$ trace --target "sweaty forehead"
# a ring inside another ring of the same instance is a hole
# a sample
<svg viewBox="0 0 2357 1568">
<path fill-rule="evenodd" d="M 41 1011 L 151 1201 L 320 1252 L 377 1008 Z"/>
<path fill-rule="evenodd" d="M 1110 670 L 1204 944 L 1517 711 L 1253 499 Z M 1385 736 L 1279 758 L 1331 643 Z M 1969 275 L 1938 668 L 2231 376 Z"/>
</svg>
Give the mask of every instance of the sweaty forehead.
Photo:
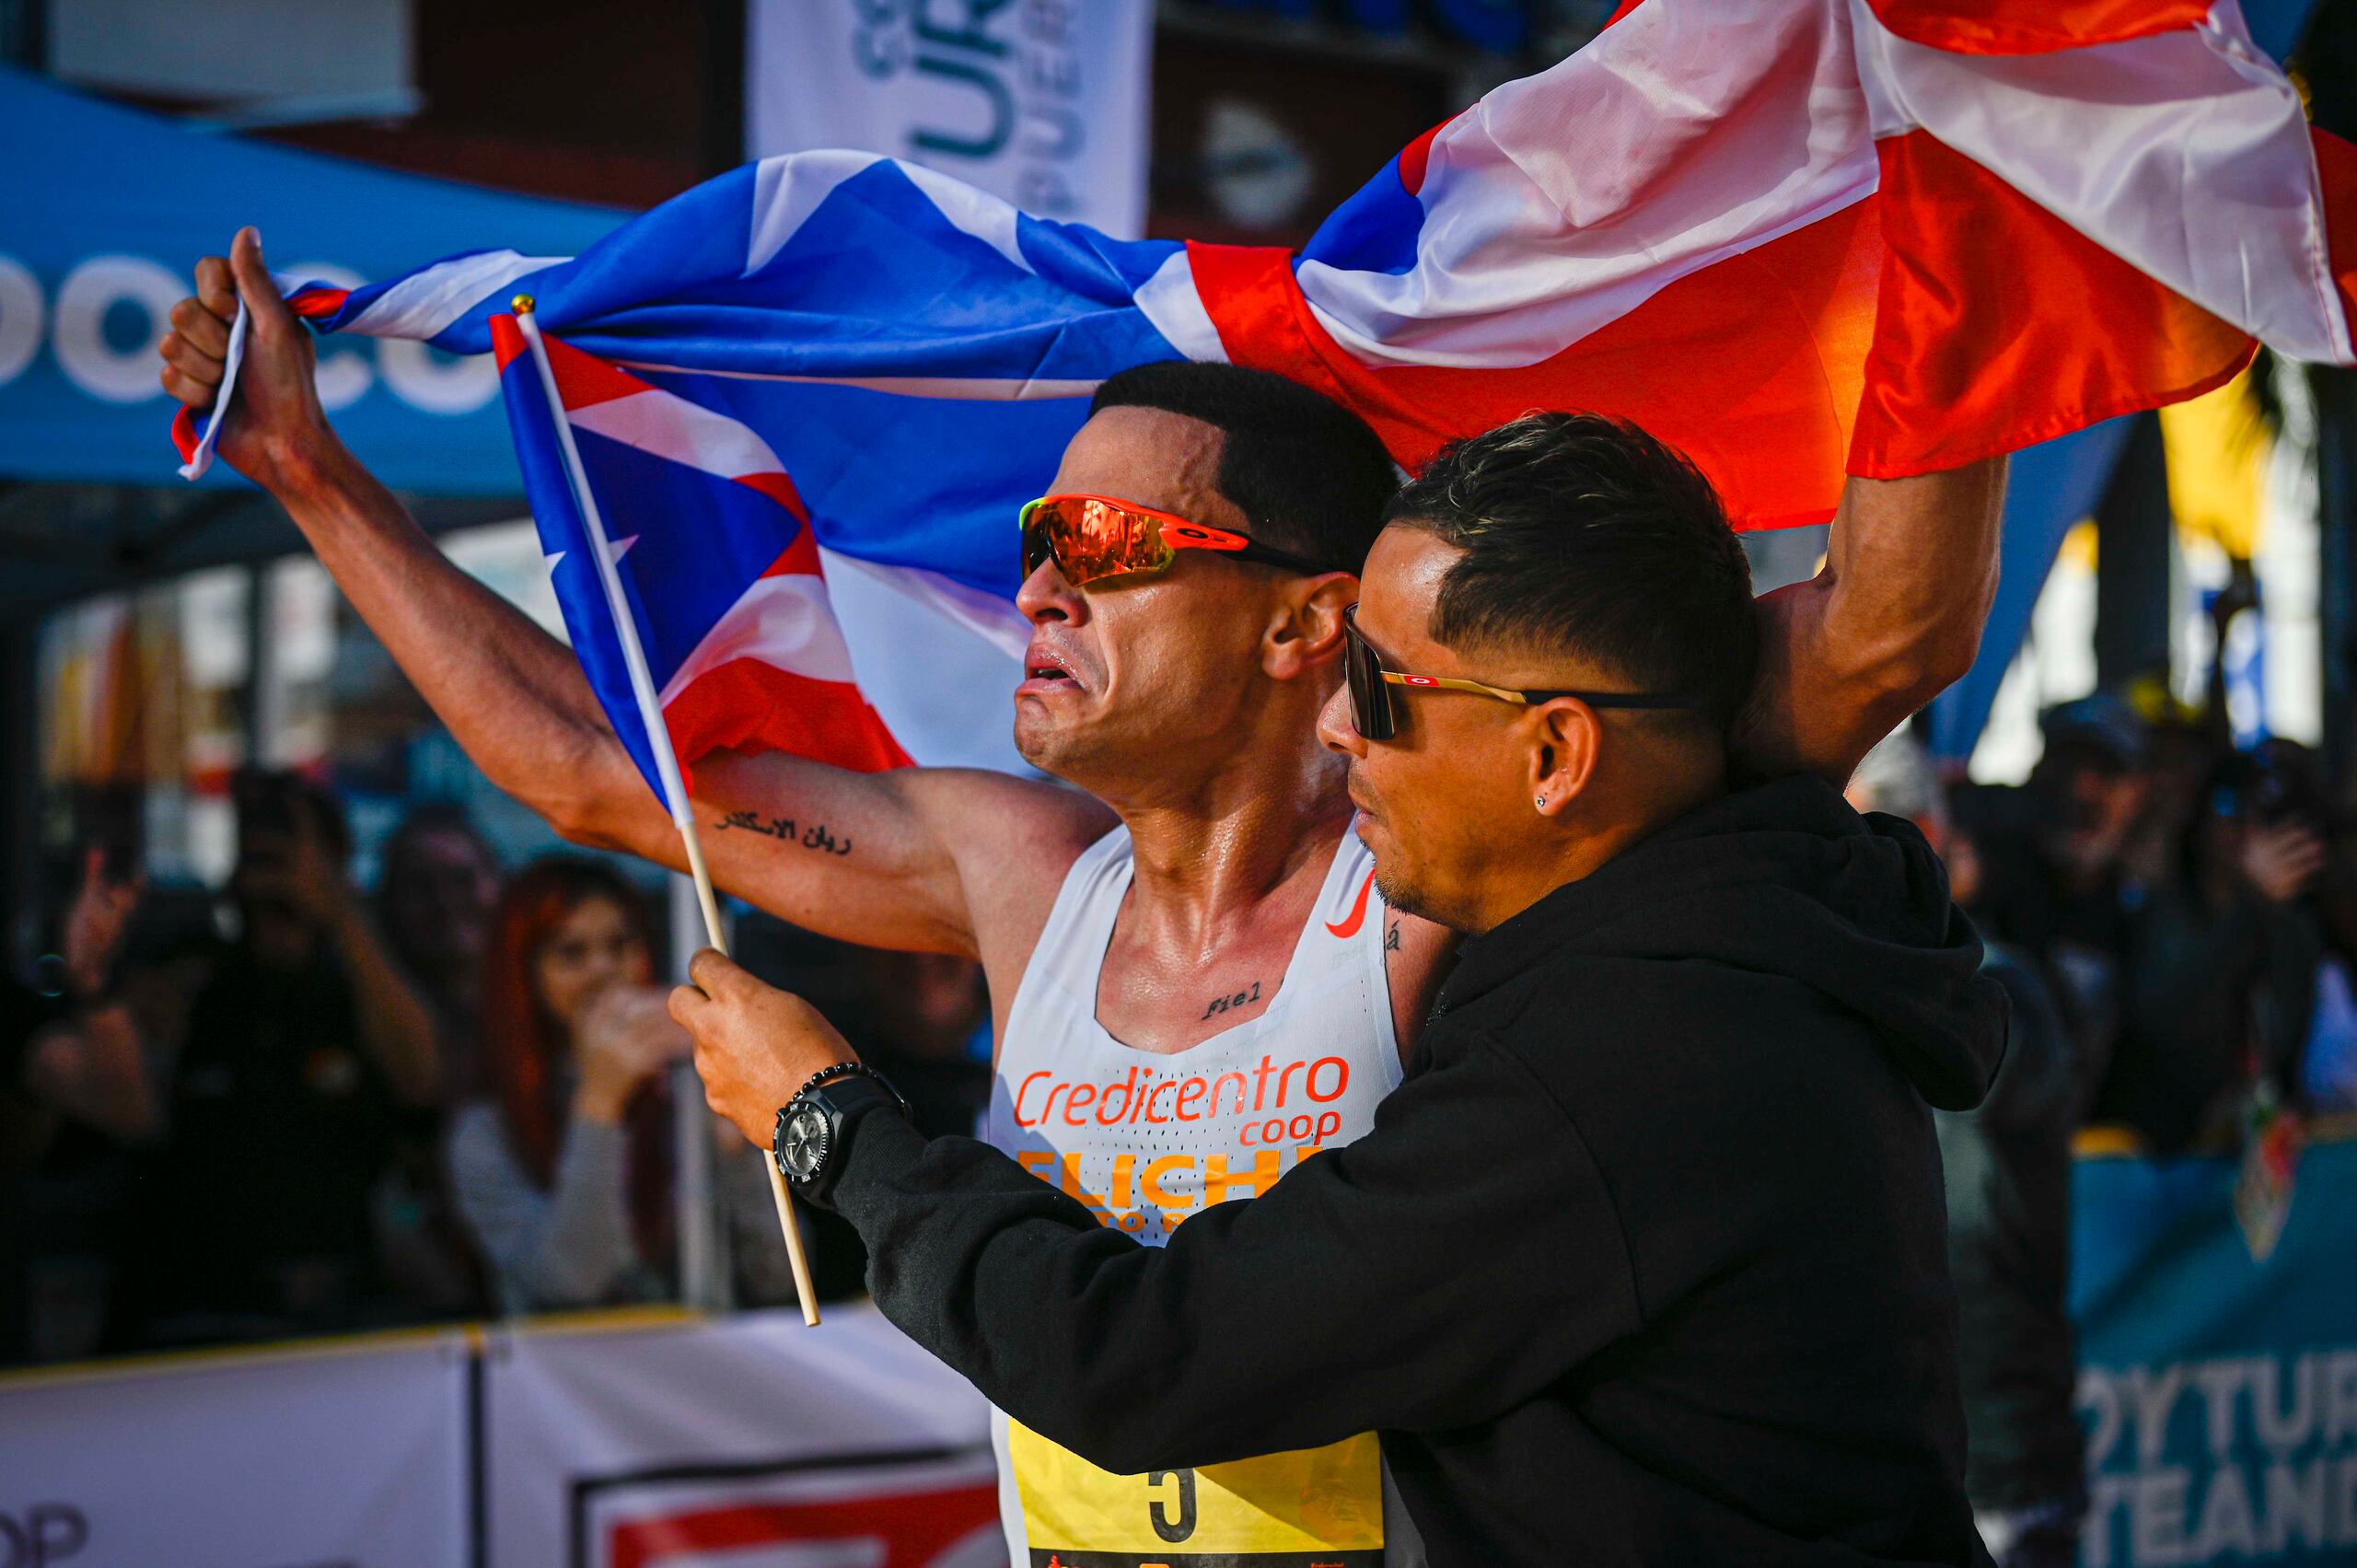
<svg viewBox="0 0 2357 1568">
<path fill-rule="evenodd" d="M 1239 526 L 1240 512 L 1216 488 L 1225 436 L 1216 425 L 1163 410 L 1130 406 L 1107 409 L 1090 417 L 1067 447 L 1053 484 L 1052 493 L 1100 494 L 1219 526 Z"/>
<path fill-rule="evenodd" d="M 1363 575 L 1357 624 L 1378 649 L 1396 658 L 1443 652 L 1429 637 L 1430 614 L 1446 573 L 1464 552 L 1427 531 L 1394 524 L 1379 534 L 1367 558 Z"/>
</svg>

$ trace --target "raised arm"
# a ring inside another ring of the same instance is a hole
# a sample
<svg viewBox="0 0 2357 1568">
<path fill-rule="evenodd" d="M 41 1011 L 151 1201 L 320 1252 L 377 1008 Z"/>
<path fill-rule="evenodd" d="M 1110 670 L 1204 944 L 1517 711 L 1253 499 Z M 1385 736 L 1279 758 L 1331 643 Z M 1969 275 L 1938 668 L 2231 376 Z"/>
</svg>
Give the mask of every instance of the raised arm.
<svg viewBox="0 0 2357 1568">
<path fill-rule="evenodd" d="M 1993 458 L 1949 471 L 1895 481 L 1850 479 L 1832 525 L 1825 565 L 1816 576 L 1762 598 L 1759 670 L 1753 701 L 1738 726 L 1735 748 L 1737 767 L 1759 776 L 1810 771 L 1842 784 L 1869 749 L 1971 668 L 1995 589 L 2006 460 Z"/>
<path fill-rule="evenodd" d="M 683 867 L 678 834 L 616 738 L 570 650 L 444 558 L 396 498 L 353 457 L 328 423 L 313 388 L 311 335 L 277 294 L 251 230 L 239 233 L 229 258 L 206 258 L 196 268 L 197 296 L 177 305 L 163 348 L 165 389 L 192 409 L 210 408 L 221 385 L 228 329 L 241 295 L 251 316 L 234 415 L 224 429 L 219 455 L 279 499 L 360 614 L 466 751 L 496 785 L 536 810 L 566 838 Z M 1050 892 L 1064 864 L 1054 854 L 1103 830 L 1094 803 L 1062 790 L 993 774 L 913 771 L 865 776 L 776 754 L 712 757 L 695 768 L 695 806 L 715 881 L 759 906 L 828 935 L 872 945 L 972 954 L 978 950 L 973 904 L 998 896 L 988 881 L 1002 864 L 1047 865 Z M 775 836 L 784 819 L 825 829 L 838 854 Z M 749 812 L 759 828 L 722 827 Z"/>
</svg>

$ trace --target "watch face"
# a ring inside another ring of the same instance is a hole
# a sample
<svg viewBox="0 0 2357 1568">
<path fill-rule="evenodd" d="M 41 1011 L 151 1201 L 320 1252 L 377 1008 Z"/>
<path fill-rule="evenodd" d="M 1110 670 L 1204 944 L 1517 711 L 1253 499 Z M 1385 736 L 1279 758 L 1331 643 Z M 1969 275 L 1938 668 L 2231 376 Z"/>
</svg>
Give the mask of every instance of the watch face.
<svg viewBox="0 0 2357 1568">
<path fill-rule="evenodd" d="M 781 1171 L 793 1181 L 805 1182 L 810 1180 L 823 1165 L 831 1138 L 828 1115 L 819 1107 L 806 1102 L 790 1109 L 780 1130 L 776 1156 Z"/>
</svg>

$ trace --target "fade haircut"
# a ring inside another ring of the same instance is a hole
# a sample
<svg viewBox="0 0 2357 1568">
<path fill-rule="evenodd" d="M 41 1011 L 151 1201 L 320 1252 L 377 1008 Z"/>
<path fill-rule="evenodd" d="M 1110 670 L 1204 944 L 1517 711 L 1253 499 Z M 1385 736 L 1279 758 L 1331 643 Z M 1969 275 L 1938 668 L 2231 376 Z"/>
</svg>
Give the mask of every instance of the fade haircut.
<svg viewBox="0 0 2357 1568">
<path fill-rule="evenodd" d="M 1387 520 L 1426 531 L 1466 552 L 1444 575 L 1427 629 L 1434 640 L 1456 649 L 1494 649 L 1542 656 L 1567 654 L 1635 690 L 1681 693 L 1698 703 L 1701 715 L 1724 736 L 1748 698 L 1757 662 L 1757 630 L 1747 560 L 1710 482 L 1683 456 L 1628 422 L 1585 413 L 1537 412 L 1447 447 L 1388 504 Z"/>
<path fill-rule="evenodd" d="M 1091 402 L 1091 415 L 1118 406 L 1154 409 L 1201 421 L 1224 432 L 1216 487 L 1244 513 L 1255 540 L 1337 571 L 1357 574 L 1384 524 L 1384 505 L 1398 485 L 1398 471 L 1374 430 L 1353 412 L 1310 388 L 1275 373 L 1219 363 L 1165 361 L 1131 367 L 1103 381 Z"/>
</svg>

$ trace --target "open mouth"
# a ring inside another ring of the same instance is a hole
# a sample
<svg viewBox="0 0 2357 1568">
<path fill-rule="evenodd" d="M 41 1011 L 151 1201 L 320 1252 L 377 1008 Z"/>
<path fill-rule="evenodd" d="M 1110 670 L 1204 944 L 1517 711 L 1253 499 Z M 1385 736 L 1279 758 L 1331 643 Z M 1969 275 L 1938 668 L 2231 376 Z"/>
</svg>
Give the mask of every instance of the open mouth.
<svg viewBox="0 0 2357 1568">
<path fill-rule="evenodd" d="M 1025 678 L 1018 689 L 1018 692 L 1042 693 L 1059 691 L 1079 691 L 1080 684 L 1071 668 L 1058 655 L 1048 649 L 1036 646 L 1027 651 L 1024 663 Z"/>
</svg>

